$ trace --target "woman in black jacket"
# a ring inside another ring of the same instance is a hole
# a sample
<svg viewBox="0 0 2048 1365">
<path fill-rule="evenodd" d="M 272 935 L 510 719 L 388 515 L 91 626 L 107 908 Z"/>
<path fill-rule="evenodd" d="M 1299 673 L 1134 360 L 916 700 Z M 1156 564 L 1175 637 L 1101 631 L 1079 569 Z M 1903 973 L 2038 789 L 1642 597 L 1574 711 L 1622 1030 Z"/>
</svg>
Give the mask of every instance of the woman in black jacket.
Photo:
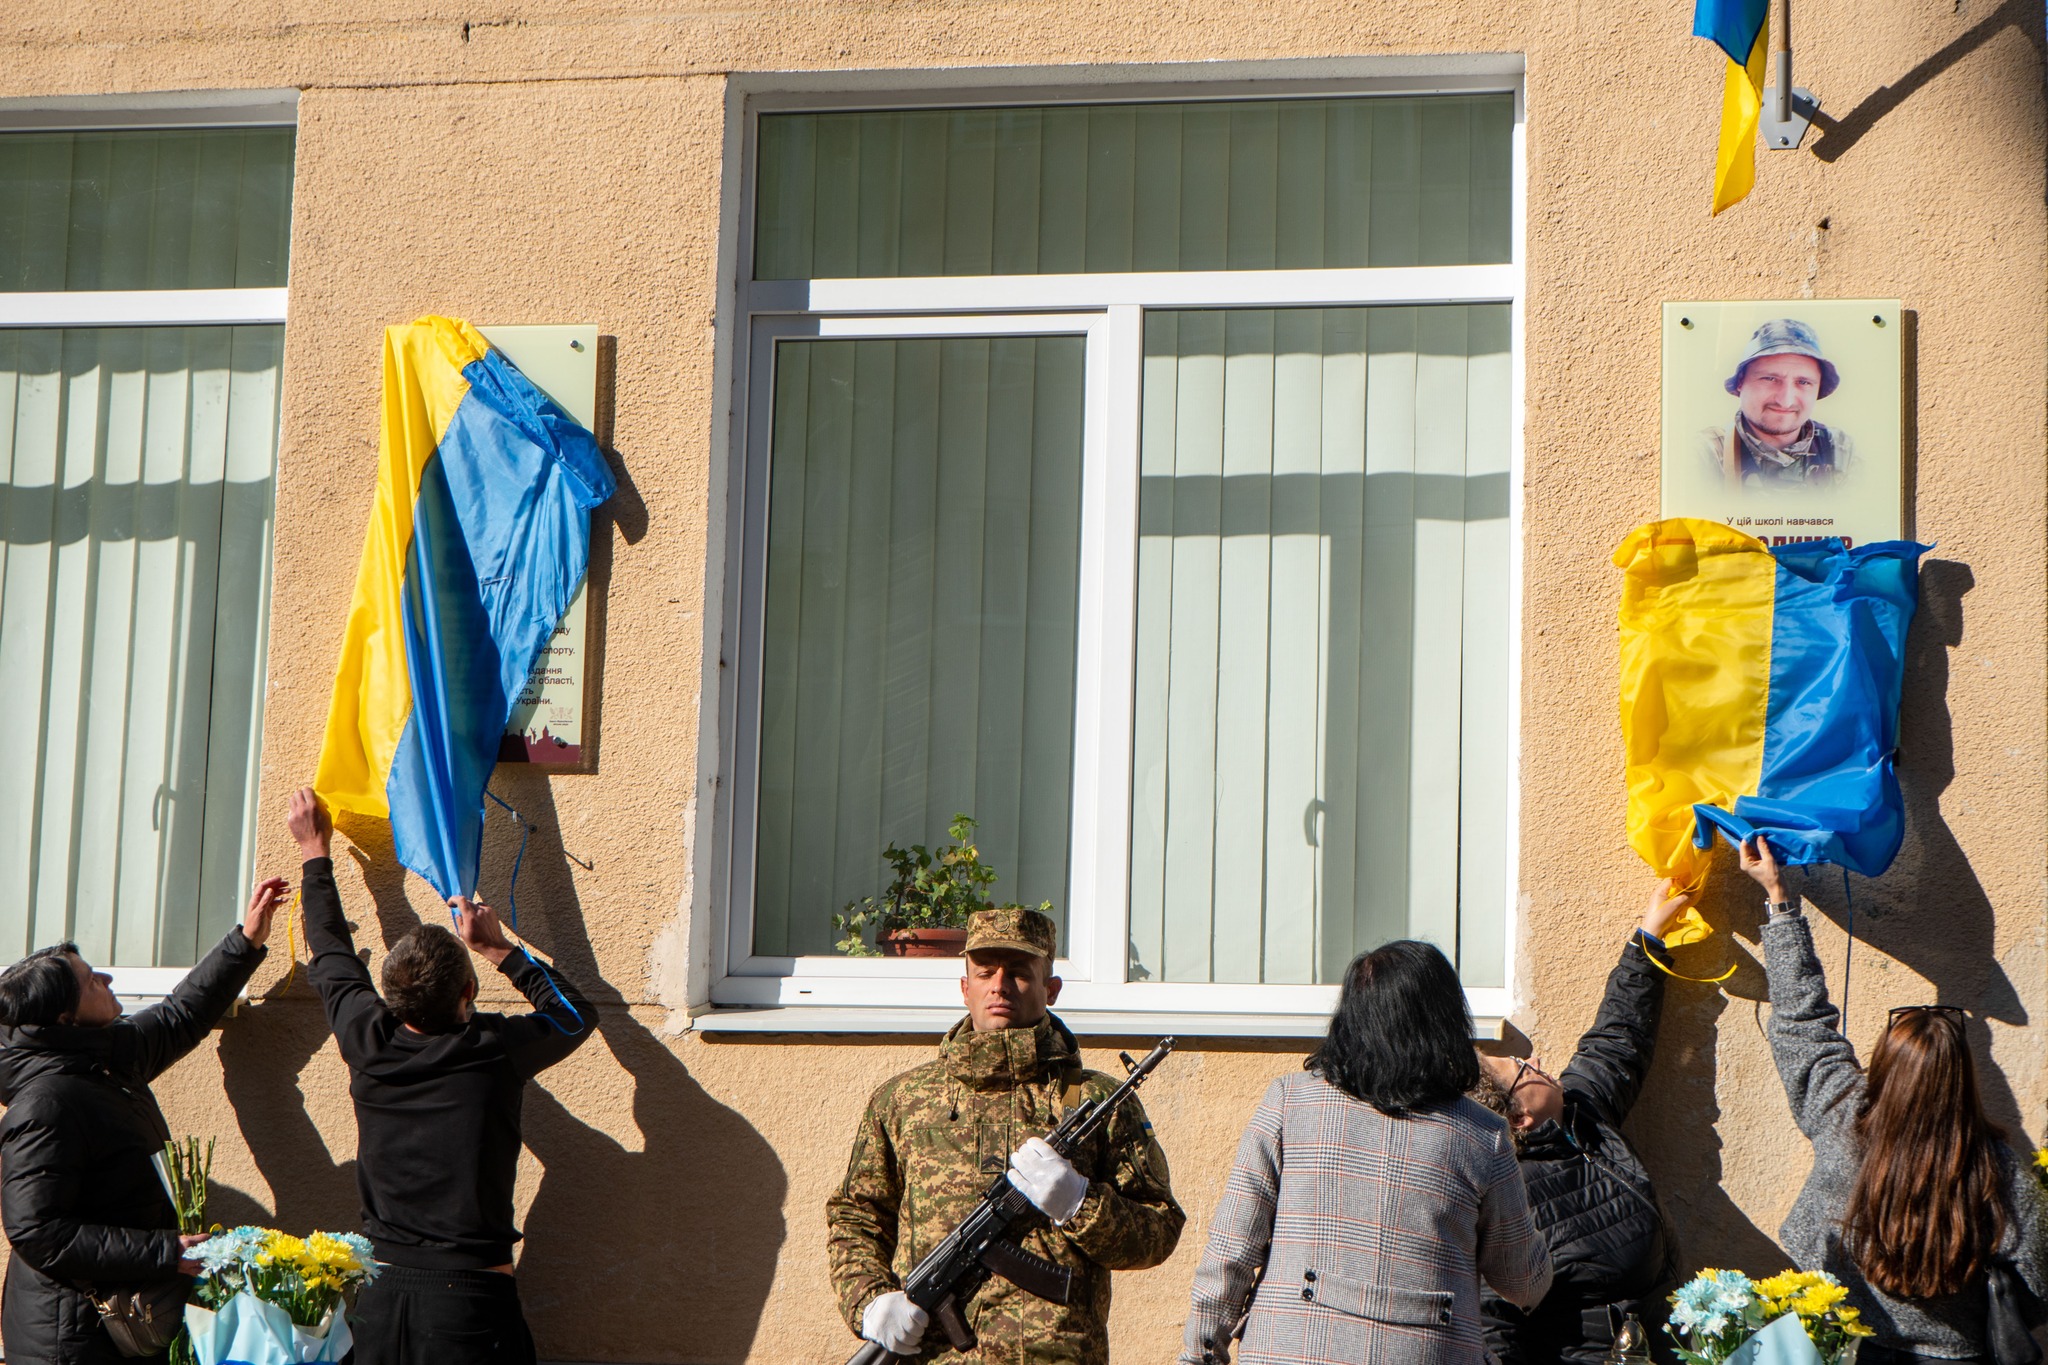
<svg viewBox="0 0 2048 1365">
<path fill-rule="evenodd" d="M 0 1317 L 7 1365 L 108 1365 L 120 1359 L 90 1294 L 139 1287 L 197 1271 L 183 1251 L 202 1237 L 180 1237 L 175 1208 L 152 1160 L 172 1136 L 149 1088 L 150 1082 L 200 1043 L 260 964 L 284 881 L 271 878 L 257 887 L 244 918 L 163 1002 L 125 1019 L 105 973 L 94 972 L 70 942 L 39 950 L 0 975 L 0 1214 L 11 1250 Z"/>
<path fill-rule="evenodd" d="M 1690 895 L 1672 895 L 1667 881 L 1653 893 L 1639 929 L 1631 934 L 1612 972 L 1594 1024 L 1581 1038 L 1571 1063 L 1554 1079 L 1534 1063 L 1503 1056 L 1483 1059 L 1485 1077 L 1473 1096 L 1510 1121 L 1535 1223 L 1543 1232 L 1555 1266 L 1554 1284 L 1543 1302 L 1530 1311 L 1491 1297 L 1484 1304 L 1487 1344 L 1501 1365 L 1596 1365 L 1607 1358 L 1617 1326 L 1631 1312 L 1651 1335 L 1653 1352 L 1663 1359 L 1655 1328 L 1666 1312 L 1662 1297 L 1676 1282 L 1677 1250 L 1647 1170 L 1620 1128 L 1645 1083 L 1652 1058 L 1671 959 L 1661 937 L 1691 904 Z"/>
</svg>

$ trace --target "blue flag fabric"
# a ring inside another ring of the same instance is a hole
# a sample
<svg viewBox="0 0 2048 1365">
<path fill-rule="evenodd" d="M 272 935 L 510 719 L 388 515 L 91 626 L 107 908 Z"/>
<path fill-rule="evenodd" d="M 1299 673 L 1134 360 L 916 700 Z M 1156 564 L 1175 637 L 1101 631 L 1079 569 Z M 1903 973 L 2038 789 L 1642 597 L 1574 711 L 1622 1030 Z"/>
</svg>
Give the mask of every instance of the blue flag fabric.
<svg viewBox="0 0 2048 1365">
<path fill-rule="evenodd" d="M 1743 66 L 1748 62 L 1766 20 L 1768 0 L 1696 0 L 1692 32 L 1694 36 L 1708 39 L 1716 43 L 1736 66 Z"/>
<path fill-rule="evenodd" d="M 1872 878 L 1888 869 L 1903 842 L 1904 812 L 1894 766 L 1907 632 L 1917 606 L 1917 561 L 1930 547 L 1910 542 L 1884 542 L 1847 549 L 1836 539 L 1777 547 L 1761 771 L 1756 792 L 1736 796 L 1732 811 L 1705 803 L 1695 805 L 1697 846 L 1707 848 L 1717 827 L 1734 842 L 1762 832 L 1781 862 L 1793 865 L 1833 863 Z"/>
</svg>

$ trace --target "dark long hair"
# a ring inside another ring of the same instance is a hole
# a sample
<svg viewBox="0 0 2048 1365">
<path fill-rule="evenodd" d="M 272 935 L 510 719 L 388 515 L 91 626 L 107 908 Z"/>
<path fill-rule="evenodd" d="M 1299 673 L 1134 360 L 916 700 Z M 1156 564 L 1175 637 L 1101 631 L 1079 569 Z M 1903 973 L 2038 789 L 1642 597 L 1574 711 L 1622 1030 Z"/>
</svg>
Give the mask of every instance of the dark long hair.
<svg viewBox="0 0 2048 1365">
<path fill-rule="evenodd" d="M 1900 1016 L 1874 1049 L 1854 1125 L 1863 1153 L 1844 1219 L 1845 1245 L 1867 1282 L 1894 1297 L 1916 1299 L 1960 1293 L 1984 1271 L 2003 1238 L 2011 1215 L 1996 1149 L 2004 1133 L 1985 1116 L 1961 1017 L 1925 1009 Z"/>
<path fill-rule="evenodd" d="M 1349 965 L 1325 1041 L 1303 1064 L 1327 1082 L 1392 1117 L 1402 1117 L 1419 1107 L 1454 1099 L 1476 1084 L 1482 1072 L 1471 1039 L 1471 1020 L 1463 988 L 1452 965 L 1434 945 L 1415 940 L 1397 940 L 1360 955 Z"/>
</svg>

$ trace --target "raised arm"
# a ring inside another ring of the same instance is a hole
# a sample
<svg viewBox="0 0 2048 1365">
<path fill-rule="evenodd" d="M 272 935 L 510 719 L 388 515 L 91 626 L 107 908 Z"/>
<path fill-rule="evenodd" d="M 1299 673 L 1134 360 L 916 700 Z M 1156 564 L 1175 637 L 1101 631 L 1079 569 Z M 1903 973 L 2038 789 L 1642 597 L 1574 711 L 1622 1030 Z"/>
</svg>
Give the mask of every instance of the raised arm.
<svg viewBox="0 0 2048 1365">
<path fill-rule="evenodd" d="M 1814 949 L 1809 925 L 1786 889 L 1769 843 L 1761 834 L 1744 843 L 1740 849 L 1742 869 L 1764 888 L 1771 911 L 1762 932 L 1768 988 L 1773 1010 L 1768 1032 L 1773 1054 L 1797 1126 L 1810 1138 L 1826 1124 L 1839 1106 L 1853 1098 L 1863 1082 L 1852 1047 L 1839 1028 L 1839 1012 L 1828 999 L 1824 974 Z"/>
<path fill-rule="evenodd" d="M 275 909 L 287 885 L 282 879 L 270 878 L 256 885 L 241 924 L 232 930 L 181 981 L 162 1002 L 142 1010 L 120 1026 L 124 1057 L 120 1068 L 146 1084 L 194 1049 L 234 1002 L 268 952 L 265 946 Z"/>
<path fill-rule="evenodd" d="M 598 1016 L 595 1008 L 559 970 L 542 963 L 510 940 L 490 905 L 459 896 L 448 903 L 456 913 L 458 935 L 467 946 L 498 968 L 534 1007 L 535 1012 L 507 1019 L 504 1034 L 508 1056 L 522 1073 L 531 1076 L 563 1059 L 590 1036 Z"/>
<path fill-rule="evenodd" d="M 1216 1365 L 1229 1359 L 1232 1336 L 1244 1316 L 1269 1254 L 1284 1158 L 1283 1136 L 1285 1082 L 1276 1080 L 1269 1088 L 1244 1133 L 1193 1282 L 1181 1356 L 1182 1365 Z"/>
<path fill-rule="evenodd" d="M 327 815 L 311 788 L 300 788 L 291 798 L 288 828 L 298 844 L 303 859 L 301 889 L 305 935 L 310 956 L 309 975 L 319 995 L 345 1061 L 352 1065 L 369 1054 L 379 1032 L 389 1024 L 388 1011 L 374 987 L 368 968 L 357 955 L 338 894 L 330 853 L 332 828 Z"/>
<path fill-rule="evenodd" d="M 1692 897 L 1683 893 L 1673 896 L 1668 878 L 1654 890 L 1640 928 L 1631 935 L 1608 979 L 1606 991 L 1592 1027 L 1581 1038 L 1574 1056 L 1560 1078 L 1563 1086 L 1596 1104 L 1610 1123 L 1619 1124 L 1624 1120 L 1640 1093 L 1652 1060 L 1665 992 L 1665 974 L 1658 965 L 1670 965 L 1662 937 L 1672 922 L 1692 904 Z"/>
</svg>

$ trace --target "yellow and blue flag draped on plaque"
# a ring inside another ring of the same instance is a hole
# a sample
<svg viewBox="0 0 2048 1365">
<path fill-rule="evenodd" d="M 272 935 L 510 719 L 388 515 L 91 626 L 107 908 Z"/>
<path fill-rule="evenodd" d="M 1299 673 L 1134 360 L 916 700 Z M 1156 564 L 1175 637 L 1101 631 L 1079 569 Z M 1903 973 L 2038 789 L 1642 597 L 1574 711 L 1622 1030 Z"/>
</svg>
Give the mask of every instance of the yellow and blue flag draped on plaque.
<svg viewBox="0 0 2048 1365">
<path fill-rule="evenodd" d="M 1711 212 L 1716 214 L 1745 198 L 1754 186 L 1756 141 L 1764 87 L 1768 25 L 1766 0 L 1696 0 L 1692 35 L 1712 40 L 1727 56 Z"/>
<path fill-rule="evenodd" d="M 465 322 L 430 316 L 385 332 L 379 480 L 351 604 L 315 786 L 331 807 L 390 819 L 397 858 L 449 898 L 476 890 L 485 790 L 517 693 L 587 572 L 591 513 L 616 486 L 596 440 Z"/>
<path fill-rule="evenodd" d="M 1702 520 L 1674 519 L 1639 527 L 1613 553 L 1625 576 L 1621 609 L 1621 718 L 1625 744 L 1629 842 L 1659 876 L 1672 877 L 1681 889 L 1697 889 L 1706 878 L 1714 829 L 1737 841 L 1762 832 L 1784 864 L 1834 863 L 1871 877 L 1883 873 L 1897 853 L 1903 833 L 1903 805 L 1893 766 L 1906 634 L 1917 603 L 1917 564 L 1927 547 L 1898 540 L 1845 549 L 1840 541 L 1820 540 L 1771 548 L 1734 528 Z M 1705 922 L 1690 912 L 1669 940 L 1682 944 L 1706 936 Z"/>
</svg>

